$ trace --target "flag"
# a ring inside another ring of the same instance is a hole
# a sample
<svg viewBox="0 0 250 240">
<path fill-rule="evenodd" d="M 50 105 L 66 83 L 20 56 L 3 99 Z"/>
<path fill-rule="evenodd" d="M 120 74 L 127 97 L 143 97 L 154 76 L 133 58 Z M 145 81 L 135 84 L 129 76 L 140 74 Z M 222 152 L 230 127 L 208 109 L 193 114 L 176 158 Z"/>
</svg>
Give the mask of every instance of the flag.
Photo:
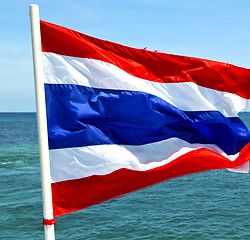
<svg viewBox="0 0 250 240">
<path fill-rule="evenodd" d="M 91 37 L 57 25 L 40 21 L 44 80 L 51 178 L 53 209 L 55 217 L 91 206 L 121 195 L 176 177 L 208 170 L 227 168 L 237 171 L 247 171 L 250 154 L 250 133 L 238 116 L 238 112 L 245 108 L 250 95 L 250 70 L 214 61 L 137 49 Z"/>
</svg>

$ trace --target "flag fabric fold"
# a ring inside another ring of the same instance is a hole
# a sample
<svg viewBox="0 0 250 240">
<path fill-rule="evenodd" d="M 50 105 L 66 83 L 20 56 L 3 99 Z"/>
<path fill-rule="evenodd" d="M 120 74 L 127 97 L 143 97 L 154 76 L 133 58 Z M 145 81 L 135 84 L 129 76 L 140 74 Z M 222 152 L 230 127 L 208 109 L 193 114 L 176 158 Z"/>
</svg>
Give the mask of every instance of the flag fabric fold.
<svg viewBox="0 0 250 240">
<path fill-rule="evenodd" d="M 250 155 L 250 133 L 238 116 L 238 112 L 245 108 L 250 97 L 250 70 L 220 62 L 148 51 L 129 47 L 91 37 L 63 27 L 41 21 L 41 33 L 46 104 L 53 207 L 55 217 L 78 210 L 168 179 L 202 171 L 225 168 L 237 171 L 246 171 Z"/>
</svg>

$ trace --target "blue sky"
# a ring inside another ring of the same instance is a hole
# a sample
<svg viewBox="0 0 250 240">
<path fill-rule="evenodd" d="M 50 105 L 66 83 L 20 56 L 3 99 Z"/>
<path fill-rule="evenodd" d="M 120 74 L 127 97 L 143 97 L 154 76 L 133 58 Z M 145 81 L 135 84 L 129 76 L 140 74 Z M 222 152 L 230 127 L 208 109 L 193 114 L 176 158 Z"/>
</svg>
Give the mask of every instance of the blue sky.
<svg viewBox="0 0 250 240">
<path fill-rule="evenodd" d="M 41 19 L 50 22 L 70 28 L 92 36 L 138 48 L 143 48 L 181 55 L 191 56 L 226 62 L 239 66 L 250 68 L 250 0 L 211 0 L 207 1 L 195 0 L 121 0 L 117 1 L 101 0 L 73 0 L 42 0 L 38 1 L 18 0 L 0 0 L 0 27 L 1 31 L 0 44 L 0 112 L 6 112 L 35 111 L 35 97 L 34 92 L 30 26 L 29 17 L 29 5 L 34 3 L 39 5 Z"/>
</svg>

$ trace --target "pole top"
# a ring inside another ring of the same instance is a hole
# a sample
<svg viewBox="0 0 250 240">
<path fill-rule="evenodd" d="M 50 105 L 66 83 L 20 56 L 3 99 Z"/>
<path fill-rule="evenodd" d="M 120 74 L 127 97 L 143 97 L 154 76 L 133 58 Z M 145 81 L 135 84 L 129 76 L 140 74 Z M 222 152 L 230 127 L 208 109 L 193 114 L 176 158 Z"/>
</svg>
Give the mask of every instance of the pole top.
<svg viewBox="0 0 250 240">
<path fill-rule="evenodd" d="M 36 4 L 30 4 L 30 8 L 33 7 L 38 7 L 38 5 Z"/>
<path fill-rule="evenodd" d="M 35 19 L 36 22 L 37 18 L 39 22 L 39 6 L 36 4 L 32 4 L 29 6 L 30 8 L 29 7 L 30 11 L 30 15 L 31 19 Z M 32 25 L 32 20 L 31 23 Z"/>
<path fill-rule="evenodd" d="M 30 12 L 35 11 L 39 13 L 39 6 L 36 4 L 32 4 L 28 6 L 30 7 Z"/>
</svg>

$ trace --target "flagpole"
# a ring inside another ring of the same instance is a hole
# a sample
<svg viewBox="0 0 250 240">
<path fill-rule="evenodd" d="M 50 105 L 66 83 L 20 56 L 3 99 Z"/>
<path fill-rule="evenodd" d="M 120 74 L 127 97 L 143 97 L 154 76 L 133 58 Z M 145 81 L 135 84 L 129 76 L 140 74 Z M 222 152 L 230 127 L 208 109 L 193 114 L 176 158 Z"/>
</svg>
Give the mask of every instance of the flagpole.
<svg viewBox="0 0 250 240">
<path fill-rule="evenodd" d="M 47 127 L 46 110 L 45 99 L 44 86 L 42 64 L 41 38 L 40 30 L 39 7 L 35 4 L 31 4 L 30 9 L 31 32 L 32 38 L 33 62 L 34 70 L 35 88 L 36 98 L 37 120 L 38 131 L 39 147 L 40 159 L 41 181 L 42 190 L 43 208 L 44 228 L 45 240 L 55 240 L 54 226 L 55 222 L 53 218 L 52 194 L 51 189 L 51 183 L 50 168 L 49 157 L 48 140 Z"/>
</svg>

